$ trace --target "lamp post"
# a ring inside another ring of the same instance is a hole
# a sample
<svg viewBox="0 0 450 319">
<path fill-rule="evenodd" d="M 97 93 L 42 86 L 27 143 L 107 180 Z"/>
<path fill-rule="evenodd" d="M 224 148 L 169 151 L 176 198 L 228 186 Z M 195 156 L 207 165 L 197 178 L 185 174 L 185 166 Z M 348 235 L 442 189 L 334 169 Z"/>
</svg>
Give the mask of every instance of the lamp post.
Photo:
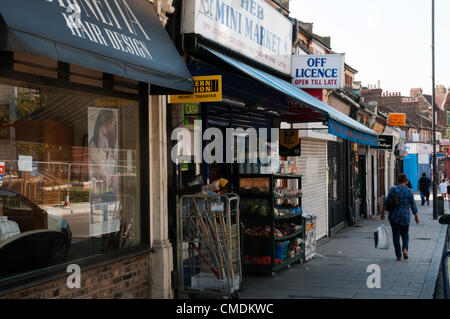
<svg viewBox="0 0 450 319">
<path fill-rule="evenodd" d="M 436 120 L 435 97 L 435 2 L 436 1 L 432 0 L 432 96 L 433 126 L 432 124 L 433 132 L 433 219 L 438 219 L 437 204 L 437 192 L 438 178 L 436 146 Z"/>
</svg>

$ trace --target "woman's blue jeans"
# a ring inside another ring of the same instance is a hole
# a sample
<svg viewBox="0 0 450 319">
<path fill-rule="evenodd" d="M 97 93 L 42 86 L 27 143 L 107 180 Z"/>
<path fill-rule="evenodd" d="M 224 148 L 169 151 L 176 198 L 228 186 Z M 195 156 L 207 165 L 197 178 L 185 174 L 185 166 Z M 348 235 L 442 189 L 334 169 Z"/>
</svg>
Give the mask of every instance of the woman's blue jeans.
<svg viewBox="0 0 450 319">
<path fill-rule="evenodd" d="M 396 223 L 392 221 L 390 221 L 391 226 L 393 235 L 393 241 L 395 249 L 395 253 L 397 257 L 401 257 L 402 255 L 402 251 L 403 249 L 408 250 L 409 246 L 409 225 L 401 225 Z M 400 236 L 402 239 L 402 247 L 400 244 Z"/>
</svg>

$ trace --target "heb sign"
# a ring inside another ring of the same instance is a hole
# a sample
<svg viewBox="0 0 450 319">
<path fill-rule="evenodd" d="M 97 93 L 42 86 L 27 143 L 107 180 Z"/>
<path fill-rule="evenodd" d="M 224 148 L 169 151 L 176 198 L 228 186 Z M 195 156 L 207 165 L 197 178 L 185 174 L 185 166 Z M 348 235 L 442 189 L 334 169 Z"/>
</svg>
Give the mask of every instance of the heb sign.
<svg viewBox="0 0 450 319">
<path fill-rule="evenodd" d="M 299 88 L 320 89 L 336 89 L 343 88 L 344 84 L 343 77 L 344 79 L 344 54 L 331 54 L 329 55 L 296 55 L 292 56 L 292 68 L 291 75 L 293 78 L 292 83 Z"/>
<path fill-rule="evenodd" d="M 406 126 L 406 114 L 404 113 L 389 113 L 388 122 L 389 126 L 399 127 L 403 127 Z"/>
<path fill-rule="evenodd" d="M 221 75 L 216 75 L 214 76 L 201 76 L 193 77 L 194 83 L 194 94 L 176 95 L 169 95 L 169 103 L 188 103 L 211 102 L 218 102 L 222 101 L 222 79 Z"/>
<path fill-rule="evenodd" d="M 193 33 L 201 35 L 206 38 L 278 71 L 288 75 L 291 71 L 292 40 L 293 26 L 291 21 L 263 0 L 192 0 L 183 2 L 183 10 L 182 33 L 186 34 Z"/>
</svg>

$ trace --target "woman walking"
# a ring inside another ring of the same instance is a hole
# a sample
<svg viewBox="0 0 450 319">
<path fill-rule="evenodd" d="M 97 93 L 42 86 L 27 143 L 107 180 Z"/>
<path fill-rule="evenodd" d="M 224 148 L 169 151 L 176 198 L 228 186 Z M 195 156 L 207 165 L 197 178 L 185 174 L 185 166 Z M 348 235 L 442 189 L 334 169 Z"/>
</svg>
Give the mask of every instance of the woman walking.
<svg viewBox="0 0 450 319">
<path fill-rule="evenodd" d="M 399 200 L 399 204 L 396 208 L 389 212 L 388 218 L 391 225 L 396 256 L 398 261 L 402 261 L 402 252 L 404 260 L 408 259 L 409 231 L 409 226 L 411 217 L 410 212 L 410 208 L 415 217 L 415 222 L 419 224 L 418 212 L 414 197 L 413 191 L 406 186 L 408 181 L 408 180 L 405 174 L 400 174 L 398 178 L 399 185 L 391 188 L 384 202 L 384 204 L 381 210 L 381 220 L 385 220 L 385 207 L 391 199 L 391 197 L 396 195 Z M 402 240 L 402 245 L 400 245 L 400 237 Z"/>
</svg>

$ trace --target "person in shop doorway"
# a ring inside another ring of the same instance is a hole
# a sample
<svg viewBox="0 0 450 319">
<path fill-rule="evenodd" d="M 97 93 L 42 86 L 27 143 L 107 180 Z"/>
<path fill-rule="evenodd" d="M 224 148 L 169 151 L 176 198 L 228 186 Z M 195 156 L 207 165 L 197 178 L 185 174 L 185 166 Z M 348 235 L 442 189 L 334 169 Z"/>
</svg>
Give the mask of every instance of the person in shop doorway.
<svg viewBox="0 0 450 319">
<path fill-rule="evenodd" d="M 426 200 L 426 202 L 428 206 L 430 205 L 429 202 L 430 192 L 431 180 L 427 177 L 426 173 L 423 173 L 421 178 L 419 180 L 419 189 L 422 202 L 421 205 L 424 206 Z"/>
<path fill-rule="evenodd" d="M 441 196 L 445 199 L 446 199 L 447 191 L 448 182 L 444 179 L 443 179 L 441 183 L 439 185 L 439 190 L 440 196 Z"/>
<path fill-rule="evenodd" d="M 399 204 L 393 211 L 389 212 L 388 218 L 392 229 L 393 241 L 395 249 L 395 253 L 398 261 L 402 261 L 402 252 L 403 254 L 403 259 L 407 260 L 409 258 L 408 254 L 409 244 L 409 227 L 411 218 L 410 209 L 414 215 L 416 224 L 419 224 L 418 210 L 414 198 L 414 193 L 407 185 L 408 180 L 405 174 L 400 174 L 398 178 L 398 185 L 391 188 L 385 200 L 381 210 L 381 220 L 385 220 L 385 207 L 395 192 L 399 200 Z M 402 241 L 402 246 L 400 243 L 400 237 Z"/>
</svg>

